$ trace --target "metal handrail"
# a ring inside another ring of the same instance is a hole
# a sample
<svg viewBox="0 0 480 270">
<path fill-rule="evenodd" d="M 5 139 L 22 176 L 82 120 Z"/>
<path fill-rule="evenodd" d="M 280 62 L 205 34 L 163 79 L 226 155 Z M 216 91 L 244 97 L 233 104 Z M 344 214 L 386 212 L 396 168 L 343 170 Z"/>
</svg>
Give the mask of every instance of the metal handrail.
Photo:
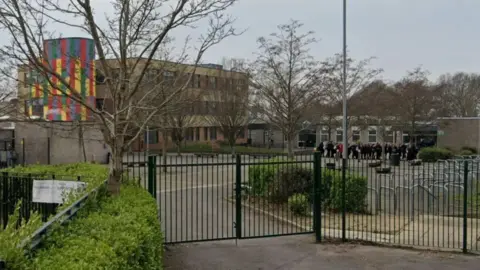
<svg viewBox="0 0 480 270">
<path fill-rule="evenodd" d="M 52 226 L 57 222 L 62 225 L 67 221 L 73 218 L 76 214 L 84 205 L 89 196 L 97 192 L 99 188 L 103 185 L 104 187 L 107 183 L 107 179 L 104 183 L 83 196 L 68 207 L 56 215 L 51 219 L 45 223 L 31 235 L 27 238 L 22 241 L 17 247 L 23 249 L 30 242 L 29 250 L 33 250 L 37 248 L 41 243 L 44 237 L 49 231 Z M 6 262 L 0 258 L 0 270 L 6 269 Z"/>
<path fill-rule="evenodd" d="M 27 238 L 22 241 L 18 246 L 18 248 L 24 248 L 30 242 L 29 250 L 35 250 L 42 241 L 44 236 L 48 233 L 50 228 L 56 223 L 63 224 L 67 221 L 73 218 L 76 214 L 84 205 L 86 201 L 92 194 L 97 192 L 99 188 L 103 185 L 104 186 L 108 183 L 105 181 L 102 185 L 92 190 L 73 203 L 68 207 L 57 214 L 55 216 L 45 223 L 31 235 Z"/>
</svg>

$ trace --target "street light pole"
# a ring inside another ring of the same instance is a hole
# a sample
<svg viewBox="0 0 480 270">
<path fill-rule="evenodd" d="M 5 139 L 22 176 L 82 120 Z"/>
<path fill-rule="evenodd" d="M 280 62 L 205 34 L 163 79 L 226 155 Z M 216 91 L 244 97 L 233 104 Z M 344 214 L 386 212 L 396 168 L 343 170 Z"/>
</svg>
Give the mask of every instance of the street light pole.
<svg viewBox="0 0 480 270">
<path fill-rule="evenodd" d="M 342 75 L 343 83 L 343 135 L 343 142 L 342 165 L 342 228 L 342 240 L 345 241 L 346 239 L 346 214 L 345 209 L 346 193 L 346 174 L 348 155 L 348 139 L 347 135 L 348 131 L 347 114 L 347 30 L 347 4 L 346 0 L 343 0 L 343 77 Z"/>
</svg>

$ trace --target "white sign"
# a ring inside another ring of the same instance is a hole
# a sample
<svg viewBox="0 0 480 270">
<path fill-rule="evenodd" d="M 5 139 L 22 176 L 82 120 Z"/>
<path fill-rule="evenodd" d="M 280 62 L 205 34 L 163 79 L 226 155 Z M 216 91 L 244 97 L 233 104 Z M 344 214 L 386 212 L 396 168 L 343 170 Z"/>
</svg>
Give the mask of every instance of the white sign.
<svg viewBox="0 0 480 270">
<path fill-rule="evenodd" d="M 33 202 L 44 203 L 55 203 L 60 204 L 64 203 L 64 201 L 72 191 L 80 192 L 85 190 L 86 184 L 85 182 L 73 181 L 46 180 L 45 180 L 33 180 L 32 199 Z"/>
</svg>

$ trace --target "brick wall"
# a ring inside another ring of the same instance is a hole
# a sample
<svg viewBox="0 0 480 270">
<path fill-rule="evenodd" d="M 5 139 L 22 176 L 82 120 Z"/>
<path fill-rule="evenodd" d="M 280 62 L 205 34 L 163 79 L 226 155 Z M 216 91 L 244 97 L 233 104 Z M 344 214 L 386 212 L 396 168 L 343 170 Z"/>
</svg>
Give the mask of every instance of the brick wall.
<svg viewBox="0 0 480 270">
<path fill-rule="evenodd" d="M 79 128 L 72 123 L 64 122 L 62 123 L 48 123 L 44 124 L 24 123 L 17 123 L 15 129 L 16 141 L 15 139 L 16 150 L 19 156 L 19 162 L 23 162 L 24 159 L 23 152 L 25 152 L 25 164 L 47 164 L 50 156 L 50 164 L 59 164 L 80 162 L 84 161 L 83 149 L 80 138 Z M 92 127 L 84 127 L 83 136 L 84 140 L 86 157 L 87 161 L 105 162 L 108 151 L 108 147 L 104 144 L 102 135 L 100 131 Z"/>
</svg>

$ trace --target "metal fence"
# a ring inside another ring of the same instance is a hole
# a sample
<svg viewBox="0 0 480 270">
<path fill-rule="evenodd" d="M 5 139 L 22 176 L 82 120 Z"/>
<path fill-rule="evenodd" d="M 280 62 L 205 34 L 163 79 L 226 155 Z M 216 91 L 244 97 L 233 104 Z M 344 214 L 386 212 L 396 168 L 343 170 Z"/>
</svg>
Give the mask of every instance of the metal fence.
<svg viewBox="0 0 480 270">
<path fill-rule="evenodd" d="M 330 239 L 354 240 L 404 246 L 420 246 L 438 249 L 449 249 L 480 252 L 479 212 L 480 194 L 478 187 L 480 161 L 477 157 L 418 164 L 401 161 L 398 166 L 390 166 L 386 160 L 382 164 L 377 160 L 349 160 L 345 172 L 341 168 L 341 161 L 312 154 L 296 155 L 292 160 L 283 155 L 249 154 L 230 155 L 196 154 L 160 157 L 138 153 L 135 161 L 124 159 L 125 167 L 131 177 L 135 178 L 157 198 L 166 242 L 170 243 L 262 237 L 306 233 L 315 233 L 317 240 Z"/>
<path fill-rule="evenodd" d="M 5 228 L 8 223 L 10 214 L 11 216 L 18 207 L 19 211 L 20 219 L 28 221 L 31 214 L 36 212 L 40 214 L 43 222 L 46 222 L 49 216 L 56 214 L 58 204 L 48 203 L 37 203 L 32 201 L 32 196 L 33 180 L 52 180 L 56 179 L 80 181 L 80 177 L 53 175 L 48 176 L 35 174 L 25 174 L 2 172 L 0 176 L 0 229 Z"/>
</svg>

